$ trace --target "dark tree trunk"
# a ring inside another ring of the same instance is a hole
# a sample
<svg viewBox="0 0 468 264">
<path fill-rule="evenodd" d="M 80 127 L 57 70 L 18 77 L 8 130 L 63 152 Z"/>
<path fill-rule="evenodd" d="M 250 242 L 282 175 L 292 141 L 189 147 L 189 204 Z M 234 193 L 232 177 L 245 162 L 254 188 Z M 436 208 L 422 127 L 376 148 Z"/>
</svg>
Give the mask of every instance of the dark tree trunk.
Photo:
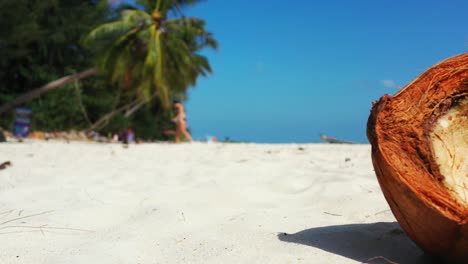
<svg viewBox="0 0 468 264">
<path fill-rule="evenodd" d="M 45 93 L 77 80 L 98 74 L 98 70 L 96 68 L 92 68 L 82 72 L 71 75 L 66 76 L 59 79 L 51 82 L 43 86 L 23 94 L 18 97 L 14 100 L 10 102 L 0 106 L 0 115 L 1 115 L 12 109 L 14 107 L 20 104 L 27 102 L 36 98 Z"/>
<path fill-rule="evenodd" d="M 144 100 L 140 99 L 135 100 L 130 103 L 120 107 L 108 113 L 102 117 L 92 125 L 88 130 L 92 130 L 97 129 L 101 127 L 113 117 L 117 114 L 123 111 L 126 111 L 124 115 L 127 118 L 134 114 L 135 112 L 143 106 L 148 103 L 155 97 L 156 97 L 156 93 L 154 93 L 148 100 Z"/>
<path fill-rule="evenodd" d="M 91 126 L 88 130 L 92 130 L 97 129 L 101 127 L 113 117 L 117 114 L 123 111 L 133 107 L 136 105 L 138 105 L 139 101 L 137 100 L 134 101 L 128 104 L 122 106 L 108 113 L 102 117 Z"/>
<path fill-rule="evenodd" d="M 132 115 L 139 109 L 144 105 L 149 102 L 145 101 L 140 101 L 125 112 L 124 116 L 128 118 L 129 117 Z"/>
<path fill-rule="evenodd" d="M 155 98 L 157 94 L 155 93 L 152 94 L 150 98 L 146 100 L 142 100 L 136 104 L 130 109 L 127 110 L 124 115 L 126 116 L 124 117 L 129 117 L 131 116 L 143 106 L 150 102 L 151 102 L 152 99 Z"/>
</svg>

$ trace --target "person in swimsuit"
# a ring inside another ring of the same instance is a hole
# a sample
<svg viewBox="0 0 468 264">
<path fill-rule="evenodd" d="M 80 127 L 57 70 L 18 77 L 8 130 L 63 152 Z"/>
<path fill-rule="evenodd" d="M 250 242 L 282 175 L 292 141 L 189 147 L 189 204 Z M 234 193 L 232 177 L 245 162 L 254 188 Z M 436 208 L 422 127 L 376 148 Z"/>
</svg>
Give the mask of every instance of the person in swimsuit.
<svg viewBox="0 0 468 264">
<path fill-rule="evenodd" d="M 180 140 L 182 133 L 188 141 L 191 142 L 193 141 L 191 136 L 189 132 L 187 130 L 187 124 L 185 110 L 184 106 L 178 101 L 174 101 L 173 104 L 175 110 L 176 116 L 171 120 L 176 124 L 175 141 L 176 143 L 180 143 Z"/>
</svg>

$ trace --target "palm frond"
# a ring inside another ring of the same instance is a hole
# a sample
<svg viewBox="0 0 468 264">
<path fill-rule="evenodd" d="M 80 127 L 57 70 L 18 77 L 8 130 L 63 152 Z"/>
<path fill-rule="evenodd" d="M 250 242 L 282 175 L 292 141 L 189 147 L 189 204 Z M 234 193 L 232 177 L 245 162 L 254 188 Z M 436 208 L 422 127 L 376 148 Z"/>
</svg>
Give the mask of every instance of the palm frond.
<svg viewBox="0 0 468 264">
<path fill-rule="evenodd" d="M 205 1 L 207 0 L 136 0 L 137 5 L 142 6 L 146 12 L 150 13 L 155 10 L 158 10 L 162 14 L 166 15 L 169 12 L 174 12 L 175 14 L 182 15 L 183 9 Z"/>
<path fill-rule="evenodd" d="M 115 82 L 118 80 L 118 76 L 122 76 L 125 71 L 122 67 L 126 64 L 130 64 L 131 60 L 133 60 L 133 45 L 137 42 L 138 32 L 142 30 L 142 28 L 135 28 L 118 38 L 104 54 L 99 61 L 100 61 L 99 65 L 101 69 L 108 73 L 109 78 L 111 82 Z"/>
<path fill-rule="evenodd" d="M 156 63 L 157 53 L 156 39 L 157 37 L 157 29 L 155 25 L 152 25 L 149 29 L 149 36 L 150 34 L 149 40 L 146 58 L 145 61 L 145 66 L 150 67 L 154 67 Z"/>
<path fill-rule="evenodd" d="M 166 3 L 164 11 L 167 12 L 172 11 L 177 14 L 182 15 L 183 15 L 183 9 L 197 4 L 203 2 L 207 1 L 205 0 L 167 0 Z"/>
<path fill-rule="evenodd" d="M 121 12 L 121 16 L 123 21 L 127 21 L 131 23 L 134 23 L 136 27 L 137 26 L 141 23 L 143 23 L 147 25 L 151 23 L 151 16 L 147 13 L 143 11 L 136 9 L 126 9 L 128 10 L 124 10 Z"/>
<path fill-rule="evenodd" d="M 131 79 L 134 95 L 148 101 L 156 95 L 163 106 L 169 107 L 171 95 L 176 94 L 185 94 L 189 87 L 195 85 L 198 77 L 208 75 L 212 70 L 206 57 L 197 53 L 206 48 L 218 49 L 218 44 L 212 34 L 205 29 L 206 25 L 203 20 L 193 17 L 184 17 L 182 13 L 183 8 L 202 2 L 204 0 L 136 0 L 136 6 L 142 6 L 144 10 L 129 9 L 121 12 L 120 21 L 109 23 L 95 29 L 90 35 L 91 39 L 103 37 L 107 34 L 119 33 L 119 37 L 114 37 L 112 44 L 107 49 L 102 57 L 101 64 L 108 74 L 109 80 L 114 83 Z M 179 12 L 179 16 L 167 18 L 170 12 Z"/>
<path fill-rule="evenodd" d="M 153 83 L 151 79 L 145 79 L 141 84 L 138 90 L 138 96 L 144 100 L 145 100 L 149 99 L 153 90 Z"/>
<path fill-rule="evenodd" d="M 172 34 L 176 35 L 180 38 L 187 42 L 187 45 L 189 45 L 193 51 L 197 51 L 209 47 L 207 48 L 218 49 L 218 44 L 213 35 L 213 34 L 205 30 L 205 22 L 199 18 L 191 17 L 187 18 L 185 17 L 176 19 L 168 20 L 165 25 L 168 31 Z"/>
<path fill-rule="evenodd" d="M 120 20 L 121 21 L 116 21 L 107 23 L 100 26 L 94 29 L 84 38 L 83 43 L 86 47 L 90 45 L 95 41 L 117 36 L 127 32 L 136 25 L 128 21 Z"/>
</svg>

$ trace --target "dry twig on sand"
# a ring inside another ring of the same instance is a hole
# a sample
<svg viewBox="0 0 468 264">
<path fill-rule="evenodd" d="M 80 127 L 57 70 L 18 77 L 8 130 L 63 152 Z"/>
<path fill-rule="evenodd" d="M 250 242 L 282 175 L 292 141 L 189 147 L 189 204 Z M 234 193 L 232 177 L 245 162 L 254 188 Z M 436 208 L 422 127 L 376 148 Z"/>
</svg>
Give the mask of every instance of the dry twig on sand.
<svg viewBox="0 0 468 264">
<path fill-rule="evenodd" d="M 36 216 L 42 215 L 53 212 L 53 210 L 49 211 L 47 211 L 35 214 L 28 215 L 21 217 L 10 219 L 1 223 L 0 224 L 0 230 L 10 229 L 15 228 L 27 229 L 31 229 L 33 230 L 18 231 L 0 232 L 0 234 L 22 233 L 23 232 L 40 232 L 44 235 L 44 231 L 55 230 L 79 231 L 82 232 L 94 232 L 90 230 L 88 230 L 75 228 L 57 227 L 50 226 L 44 225 L 35 226 L 27 225 L 10 225 L 4 226 L 5 224 L 24 219 Z M 0 213 L 0 215 L 3 214 L 7 215 L 13 211 L 14 210 L 12 210 L 2 213 Z"/>
<path fill-rule="evenodd" d="M 41 215 L 53 212 L 53 210 L 49 211 L 46 211 L 41 213 L 29 215 L 21 217 L 11 219 L 4 222 L 0 223 L 0 226 L 5 224 L 8 223 L 22 219 L 28 218 Z"/>
<path fill-rule="evenodd" d="M 367 260 L 367 263 L 370 262 L 380 259 L 382 259 L 386 261 L 391 264 L 398 264 L 400 263 L 394 262 L 392 261 L 387 258 L 386 258 L 382 256 L 378 256 L 371 258 Z"/>
<path fill-rule="evenodd" d="M 328 212 L 324 212 L 322 213 L 334 216 L 343 216 L 341 215 Z"/>
</svg>

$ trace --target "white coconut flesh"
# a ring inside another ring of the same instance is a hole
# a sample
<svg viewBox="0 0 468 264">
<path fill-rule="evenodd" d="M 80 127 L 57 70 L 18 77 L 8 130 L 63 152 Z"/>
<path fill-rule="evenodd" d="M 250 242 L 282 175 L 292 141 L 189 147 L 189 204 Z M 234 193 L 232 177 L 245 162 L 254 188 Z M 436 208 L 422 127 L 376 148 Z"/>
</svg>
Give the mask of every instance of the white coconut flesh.
<svg viewBox="0 0 468 264">
<path fill-rule="evenodd" d="M 453 197 L 466 206 L 468 206 L 468 118 L 468 99 L 466 99 L 452 108 L 446 113 L 438 119 L 431 135 L 432 149 L 441 174 L 445 177 L 444 184 L 451 193 Z"/>
</svg>

